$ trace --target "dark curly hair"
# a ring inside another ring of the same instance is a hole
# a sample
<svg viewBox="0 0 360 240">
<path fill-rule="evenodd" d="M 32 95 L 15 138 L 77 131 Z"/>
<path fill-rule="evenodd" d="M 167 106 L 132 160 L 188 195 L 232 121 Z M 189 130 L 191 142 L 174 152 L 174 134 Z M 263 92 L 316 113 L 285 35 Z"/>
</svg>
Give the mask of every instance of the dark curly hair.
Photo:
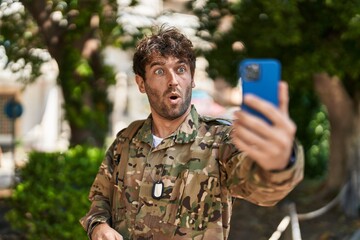
<svg viewBox="0 0 360 240">
<path fill-rule="evenodd" d="M 158 29 L 157 33 L 153 33 L 151 36 L 147 36 L 142 39 L 137 45 L 135 53 L 133 57 L 133 69 L 134 73 L 140 76 L 145 80 L 145 67 L 152 59 L 156 55 L 160 55 L 164 57 L 175 57 L 184 61 L 190 65 L 190 69 L 192 77 L 194 76 L 196 61 L 195 51 L 194 51 L 192 42 L 176 28 L 163 25 Z"/>
</svg>

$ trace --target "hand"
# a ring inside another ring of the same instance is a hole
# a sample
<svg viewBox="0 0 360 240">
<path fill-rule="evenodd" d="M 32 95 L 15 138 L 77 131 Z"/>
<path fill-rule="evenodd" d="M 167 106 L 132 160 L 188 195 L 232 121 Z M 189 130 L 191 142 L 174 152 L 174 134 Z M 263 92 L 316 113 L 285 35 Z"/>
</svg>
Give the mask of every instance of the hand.
<svg viewBox="0 0 360 240">
<path fill-rule="evenodd" d="M 234 121 L 232 135 L 232 141 L 238 149 L 247 153 L 249 157 L 255 161 L 261 167 L 266 170 L 284 170 L 289 162 L 296 131 L 296 126 L 293 121 L 289 118 L 288 109 L 289 98 L 288 93 L 288 85 L 284 82 L 279 83 L 279 108 L 277 108 L 271 104 L 253 95 L 246 95 L 243 102 L 250 107 L 260 112 L 270 120 L 273 124 L 271 125 L 263 120 L 244 111 L 238 111 L 234 113 Z"/>
<path fill-rule="evenodd" d="M 112 228 L 106 223 L 100 223 L 102 224 L 98 224 L 93 230 L 91 237 L 92 240 L 123 240 L 123 237 L 116 231 Z"/>
</svg>

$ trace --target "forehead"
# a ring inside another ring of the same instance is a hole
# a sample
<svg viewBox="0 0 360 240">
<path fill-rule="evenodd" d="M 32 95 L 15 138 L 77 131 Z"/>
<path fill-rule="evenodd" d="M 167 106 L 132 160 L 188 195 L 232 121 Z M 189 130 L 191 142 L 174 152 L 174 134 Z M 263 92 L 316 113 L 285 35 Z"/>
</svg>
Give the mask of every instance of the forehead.
<svg viewBox="0 0 360 240">
<path fill-rule="evenodd" d="M 157 65 L 174 64 L 179 64 L 183 63 L 187 64 L 187 62 L 185 59 L 174 57 L 176 56 L 165 56 L 158 54 L 154 54 L 156 55 L 151 56 L 148 60 L 146 64 L 146 65 L 151 67 L 152 66 Z"/>
</svg>

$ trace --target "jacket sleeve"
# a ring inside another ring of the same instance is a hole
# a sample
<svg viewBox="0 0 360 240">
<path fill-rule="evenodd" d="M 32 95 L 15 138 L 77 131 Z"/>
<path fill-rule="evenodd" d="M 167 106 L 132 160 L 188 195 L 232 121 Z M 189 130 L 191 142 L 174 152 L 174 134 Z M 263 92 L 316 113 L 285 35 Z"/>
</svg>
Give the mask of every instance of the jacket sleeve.
<svg viewBox="0 0 360 240">
<path fill-rule="evenodd" d="M 223 185 L 226 185 L 228 190 L 233 197 L 241 198 L 261 206 L 272 206 L 284 198 L 303 178 L 304 158 L 302 146 L 296 141 L 294 142 L 293 153 L 294 160 L 292 165 L 281 171 L 268 171 L 261 168 L 243 152 L 239 152 L 232 143 L 228 133 L 220 149 L 221 181 Z"/>
<path fill-rule="evenodd" d="M 111 227 L 111 203 L 113 187 L 114 183 L 112 175 L 113 175 L 114 167 L 113 156 L 114 158 L 114 149 L 116 145 L 116 139 L 106 153 L 105 157 L 100 166 L 99 170 L 93 183 L 90 189 L 89 198 L 91 202 L 91 206 L 89 211 L 84 217 L 80 219 L 80 223 L 87 233 L 90 239 L 93 230 L 96 225 L 100 223 L 108 223 Z"/>
</svg>

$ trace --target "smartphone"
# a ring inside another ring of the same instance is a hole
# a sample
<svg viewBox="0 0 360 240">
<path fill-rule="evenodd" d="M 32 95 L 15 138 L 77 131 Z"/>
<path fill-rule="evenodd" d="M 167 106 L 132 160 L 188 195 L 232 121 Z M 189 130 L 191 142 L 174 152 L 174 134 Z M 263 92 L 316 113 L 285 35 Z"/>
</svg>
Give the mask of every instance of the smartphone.
<svg viewBox="0 0 360 240">
<path fill-rule="evenodd" d="M 245 59 L 240 63 L 239 68 L 239 79 L 242 89 L 243 97 L 249 93 L 256 95 L 261 98 L 271 103 L 277 107 L 279 106 L 278 93 L 278 88 L 279 82 L 281 78 L 281 63 L 276 59 Z M 265 116 L 242 103 L 241 109 L 261 118 L 270 123 L 272 123 Z"/>
</svg>

